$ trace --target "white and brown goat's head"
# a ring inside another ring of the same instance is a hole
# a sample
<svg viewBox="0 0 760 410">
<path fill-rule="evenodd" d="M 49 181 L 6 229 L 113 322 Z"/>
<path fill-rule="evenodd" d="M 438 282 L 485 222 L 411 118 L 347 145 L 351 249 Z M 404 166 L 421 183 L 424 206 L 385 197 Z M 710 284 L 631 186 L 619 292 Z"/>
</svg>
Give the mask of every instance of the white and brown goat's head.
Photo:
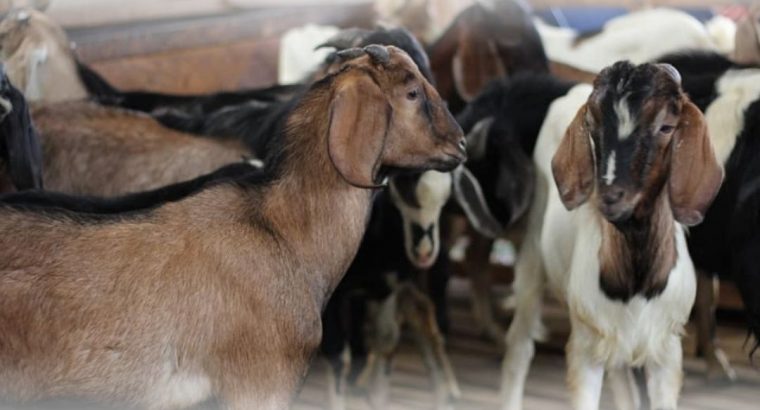
<svg viewBox="0 0 760 410">
<path fill-rule="evenodd" d="M 595 81 L 593 92 L 571 123 L 552 161 L 553 174 L 563 203 L 569 209 L 573 209 L 591 199 L 594 205 L 609 222 L 621 223 L 633 218 L 640 219 L 649 214 L 663 189 L 667 187 L 668 200 L 676 220 L 686 225 L 699 224 L 722 183 L 723 171 L 715 156 L 703 115 L 681 90 L 680 75 L 675 68 L 666 64 L 650 64 L 634 65 L 628 62 L 619 62 L 602 71 Z"/>
</svg>

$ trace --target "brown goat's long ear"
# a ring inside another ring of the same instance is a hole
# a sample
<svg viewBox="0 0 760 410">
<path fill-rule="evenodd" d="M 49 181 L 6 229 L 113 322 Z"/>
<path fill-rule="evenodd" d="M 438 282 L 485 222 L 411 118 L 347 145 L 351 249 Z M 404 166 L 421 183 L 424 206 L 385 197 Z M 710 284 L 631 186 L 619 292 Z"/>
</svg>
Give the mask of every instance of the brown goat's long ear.
<svg viewBox="0 0 760 410">
<path fill-rule="evenodd" d="M 683 107 L 677 133 L 672 141 L 671 156 L 671 165 L 668 187 L 671 206 L 675 219 L 682 224 L 689 226 L 695 225 L 701 222 L 708 208 L 719 191 L 723 178 L 723 168 L 719 163 L 714 152 L 704 117 L 698 108 L 691 101 L 686 101 Z"/>
<path fill-rule="evenodd" d="M 562 201 L 567 210 L 572 210 L 584 203 L 592 193 L 594 185 L 594 164 L 589 132 L 585 124 L 585 118 L 588 106 L 584 104 L 579 110 L 571 123 L 568 127 L 562 140 L 552 160 L 552 172 Z"/>
<path fill-rule="evenodd" d="M 391 112 L 390 106 L 378 86 L 365 75 L 346 76 L 339 86 L 331 105 L 328 138 L 328 155 L 341 176 L 352 185 L 365 188 L 377 187 L 376 176 L 381 164 L 381 158 L 385 145 L 387 130 Z"/>
</svg>

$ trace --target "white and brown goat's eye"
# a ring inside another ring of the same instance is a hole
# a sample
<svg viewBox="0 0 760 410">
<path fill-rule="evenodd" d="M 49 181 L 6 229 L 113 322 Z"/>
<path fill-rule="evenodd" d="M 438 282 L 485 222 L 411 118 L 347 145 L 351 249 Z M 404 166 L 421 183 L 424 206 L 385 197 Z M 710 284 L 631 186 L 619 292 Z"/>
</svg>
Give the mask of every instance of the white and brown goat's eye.
<svg viewBox="0 0 760 410">
<path fill-rule="evenodd" d="M 409 91 L 407 94 L 407 99 L 412 100 L 412 101 L 417 99 L 419 96 L 419 92 L 416 88 L 415 90 Z"/>
</svg>

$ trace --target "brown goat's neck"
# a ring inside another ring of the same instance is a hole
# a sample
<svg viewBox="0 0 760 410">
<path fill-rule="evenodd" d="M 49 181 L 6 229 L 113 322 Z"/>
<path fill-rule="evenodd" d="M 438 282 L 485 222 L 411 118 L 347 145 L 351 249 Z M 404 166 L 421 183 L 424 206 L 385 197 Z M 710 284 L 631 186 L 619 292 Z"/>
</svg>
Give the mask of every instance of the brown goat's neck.
<svg viewBox="0 0 760 410">
<path fill-rule="evenodd" d="M 669 273 L 674 267 L 677 257 L 675 238 L 675 225 L 666 190 L 663 190 L 653 204 L 651 211 L 642 216 L 635 216 L 623 224 L 615 225 L 598 215 L 601 224 L 602 242 L 599 250 L 600 270 L 600 288 L 610 299 L 626 301 L 636 295 L 641 295 L 648 299 L 658 296 L 666 287 Z"/>
<path fill-rule="evenodd" d="M 269 189 L 265 202 L 264 210 L 266 219 L 271 222 L 272 228 L 293 255 L 292 262 L 301 264 L 291 267 L 318 297 L 323 297 L 318 303 L 324 303 L 337 285 L 353 259 L 363 236 L 371 207 L 372 190 L 355 187 L 347 183 L 338 172 L 329 157 L 327 150 L 328 118 L 330 99 L 329 91 L 309 92 L 286 120 L 281 171 L 281 176 Z"/>
</svg>

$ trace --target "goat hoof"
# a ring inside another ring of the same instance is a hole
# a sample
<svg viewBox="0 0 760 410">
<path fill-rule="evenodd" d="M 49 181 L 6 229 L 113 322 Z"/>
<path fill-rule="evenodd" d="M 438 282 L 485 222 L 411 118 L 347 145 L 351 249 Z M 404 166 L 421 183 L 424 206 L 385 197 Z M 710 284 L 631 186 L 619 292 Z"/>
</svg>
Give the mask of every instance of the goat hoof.
<svg viewBox="0 0 760 410">
<path fill-rule="evenodd" d="M 735 371 L 731 366 L 726 354 L 720 349 L 714 349 L 716 350 L 707 356 L 707 371 L 706 375 L 709 382 L 716 382 L 723 381 L 732 382 L 736 380 L 737 376 Z"/>
</svg>

